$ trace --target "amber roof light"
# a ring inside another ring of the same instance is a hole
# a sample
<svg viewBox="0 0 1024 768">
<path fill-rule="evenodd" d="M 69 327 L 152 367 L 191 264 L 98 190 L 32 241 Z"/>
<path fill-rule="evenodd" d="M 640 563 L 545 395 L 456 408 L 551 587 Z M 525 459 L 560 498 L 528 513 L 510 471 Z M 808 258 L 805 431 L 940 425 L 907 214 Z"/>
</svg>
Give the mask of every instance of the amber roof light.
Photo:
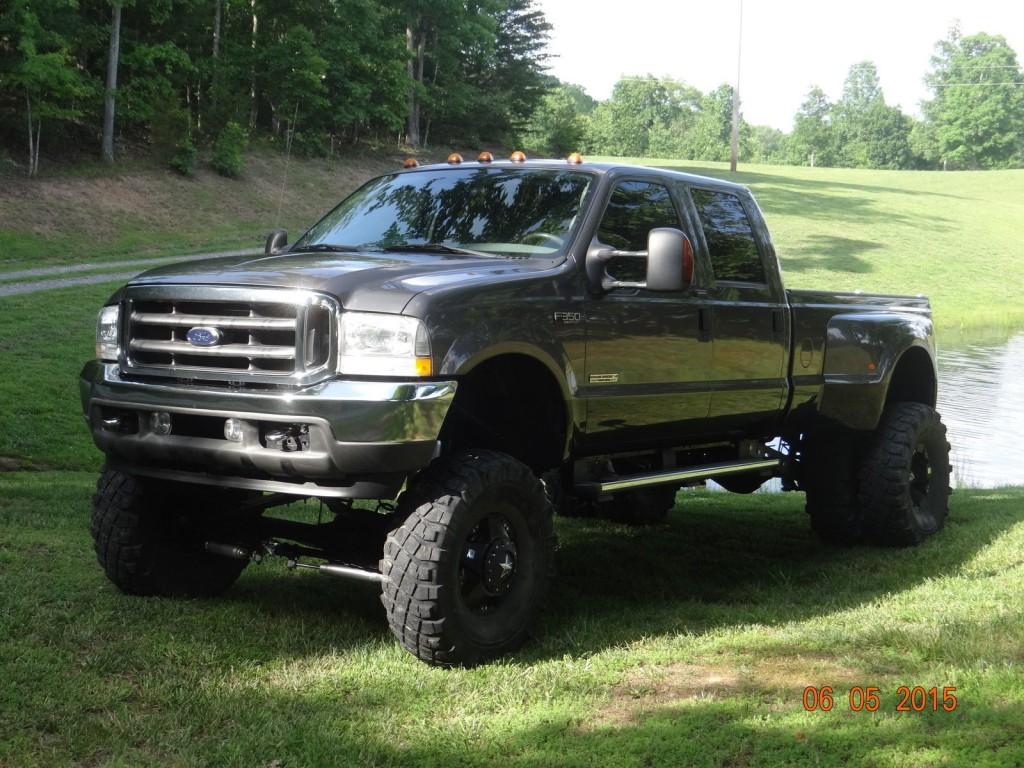
<svg viewBox="0 0 1024 768">
<path fill-rule="evenodd" d="M 569 154 L 567 158 L 567 162 L 573 164 L 581 164 L 583 161 L 583 157 L 579 152 L 574 152 Z"/>
<path fill-rule="evenodd" d="M 489 163 L 493 161 L 493 156 L 491 152 L 487 151 L 482 151 L 478 154 L 477 161 L 480 163 Z"/>
<path fill-rule="evenodd" d="M 448 155 L 447 162 L 450 164 L 461 164 L 463 161 L 463 157 L 458 153 L 454 152 Z"/>
<path fill-rule="evenodd" d="M 415 158 L 410 157 L 405 159 L 403 163 L 403 168 L 413 168 L 418 167 L 419 163 Z"/>
<path fill-rule="evenodd" d="M 527 160 L 525 153 L 517 150 L 512 152 L 509 159 L 513 162 L 523 162 Z"/>
</svg>

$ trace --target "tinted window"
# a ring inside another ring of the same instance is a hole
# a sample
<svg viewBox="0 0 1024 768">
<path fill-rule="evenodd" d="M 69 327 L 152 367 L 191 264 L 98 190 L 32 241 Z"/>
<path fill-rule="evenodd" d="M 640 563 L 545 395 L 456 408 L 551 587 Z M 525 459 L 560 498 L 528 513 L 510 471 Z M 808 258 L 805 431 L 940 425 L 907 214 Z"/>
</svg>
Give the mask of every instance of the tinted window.
<svg viewBox="0 0 1024 768">
<path fill-rule="evenodd" d="M 442 243 L 488 253 L 522 256 L 549 256 L 563 251 L 572 234 L 592 178 L 590 174 L 565 170 L 493 168 L 428 169 L 386 176 L 369 182 L 317 223 L 294 247 L 333 245 L 357 247 L 368 250 Z"/>
<path fill-rule="evenodd" d="M 599 241 L 617 250 L 630 251 L 646 251 L 648 234 L 651 229 L 662 227 L 680 228 L 680 221 L 674 205 L 667 189 L 663 185 L 637 181 L 621 182 L 613 191 L 597 234 Z M 621 281 L 639 282 L 646 279 L 646 260 L 642 258 L 617 257 L 609 262 L 607 270 L 612 277 Z"/>
<path fill-rule="evenodd" d="M 691 195 L 698 213 L 708 247 L 715 278 L 719 280 L 765 283 L 766 279 L 764 268 L 755 241 L 752 228 L 739 198 L 733 194 L 699 189 L 691 189 Z"/>
</svg>

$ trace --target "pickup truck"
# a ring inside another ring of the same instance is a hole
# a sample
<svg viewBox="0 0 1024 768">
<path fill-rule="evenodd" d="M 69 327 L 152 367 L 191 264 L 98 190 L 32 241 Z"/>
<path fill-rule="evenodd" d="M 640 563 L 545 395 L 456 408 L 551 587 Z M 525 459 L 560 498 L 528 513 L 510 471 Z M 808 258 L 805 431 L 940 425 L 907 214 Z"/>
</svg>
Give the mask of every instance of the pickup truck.
<svg viewBox="0 0 1024 768">
<path fill-rule="evenodd" d="M 281 229 L 268 235 L 265 254 L 161 267 L 138 276 L 112 295 L 98 315 L 96 356 L 80 373 L 81 402 L 96 446 L 107 456 L 93 499 L 92 533 L 99 562 L 118 589 L 138 595 L 210 596 L 229 588 L 248 564 L 278 555 L 290 566 L 378 583 L 389 626 L 402 646 L 430 665 L 469 665 L 511 651 L 529 637 L 552 579 L 556 544 L 553 515 L 606 515 L 624 523 L 658 524 L 675 505 L 677 490 L 713 480 L 731 492 L 750 493 L 772 478 L 804 494 L 812 530 L 829 545 L 914 545 L 941 528 L 949 510 L 949 444 L 935 407 L 937 382 L 931 309 L 924 297 L 786 290 L 763 214 L 747 188 L 711 178 L 631 165 L 564 160 L 495 159 L 485 152 L 474 162 L 453 154 L 446 163 L 406 167 L 370 181 L 324 216 L 290 247 Z M 265 513 L 292 504 L 283 518 Z"/>
</svg>

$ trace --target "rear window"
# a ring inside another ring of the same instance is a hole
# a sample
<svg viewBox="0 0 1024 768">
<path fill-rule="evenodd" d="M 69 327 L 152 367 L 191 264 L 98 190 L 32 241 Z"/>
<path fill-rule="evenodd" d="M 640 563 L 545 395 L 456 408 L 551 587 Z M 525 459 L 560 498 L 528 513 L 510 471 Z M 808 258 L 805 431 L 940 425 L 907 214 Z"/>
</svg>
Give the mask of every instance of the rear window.
<svg viewBox="0 0 1024 768">
<path fill-rule="evenodd" d="M 702 226 L 716 280 L 758 283 L 766 283 L 766 275 L 750 222 L 739 198 L 735 195 L 723 192 L 691 188 L 690 192 Z"/>
</svg>

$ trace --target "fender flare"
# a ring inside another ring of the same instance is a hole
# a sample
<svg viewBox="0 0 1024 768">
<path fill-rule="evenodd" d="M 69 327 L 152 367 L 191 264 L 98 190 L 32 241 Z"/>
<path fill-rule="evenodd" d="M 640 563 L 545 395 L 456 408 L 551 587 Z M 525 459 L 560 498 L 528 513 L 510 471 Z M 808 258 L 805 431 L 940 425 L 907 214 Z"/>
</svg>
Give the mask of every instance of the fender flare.
<svg viewBox="0 0 1024 768">
<path fill-rule="evenodd" d="M 881 312 L 877 313 L 846 313 L 834 316 L 828 323 L 825 346 L 822 393 L 819 414 L 855 430 L 875 430 L 886 404 L 894 371 L 909 350 L 917 348 L 928 354 L 936 381 L 934 327 L 928 315 L 905 312 Z"/>
</svg>

